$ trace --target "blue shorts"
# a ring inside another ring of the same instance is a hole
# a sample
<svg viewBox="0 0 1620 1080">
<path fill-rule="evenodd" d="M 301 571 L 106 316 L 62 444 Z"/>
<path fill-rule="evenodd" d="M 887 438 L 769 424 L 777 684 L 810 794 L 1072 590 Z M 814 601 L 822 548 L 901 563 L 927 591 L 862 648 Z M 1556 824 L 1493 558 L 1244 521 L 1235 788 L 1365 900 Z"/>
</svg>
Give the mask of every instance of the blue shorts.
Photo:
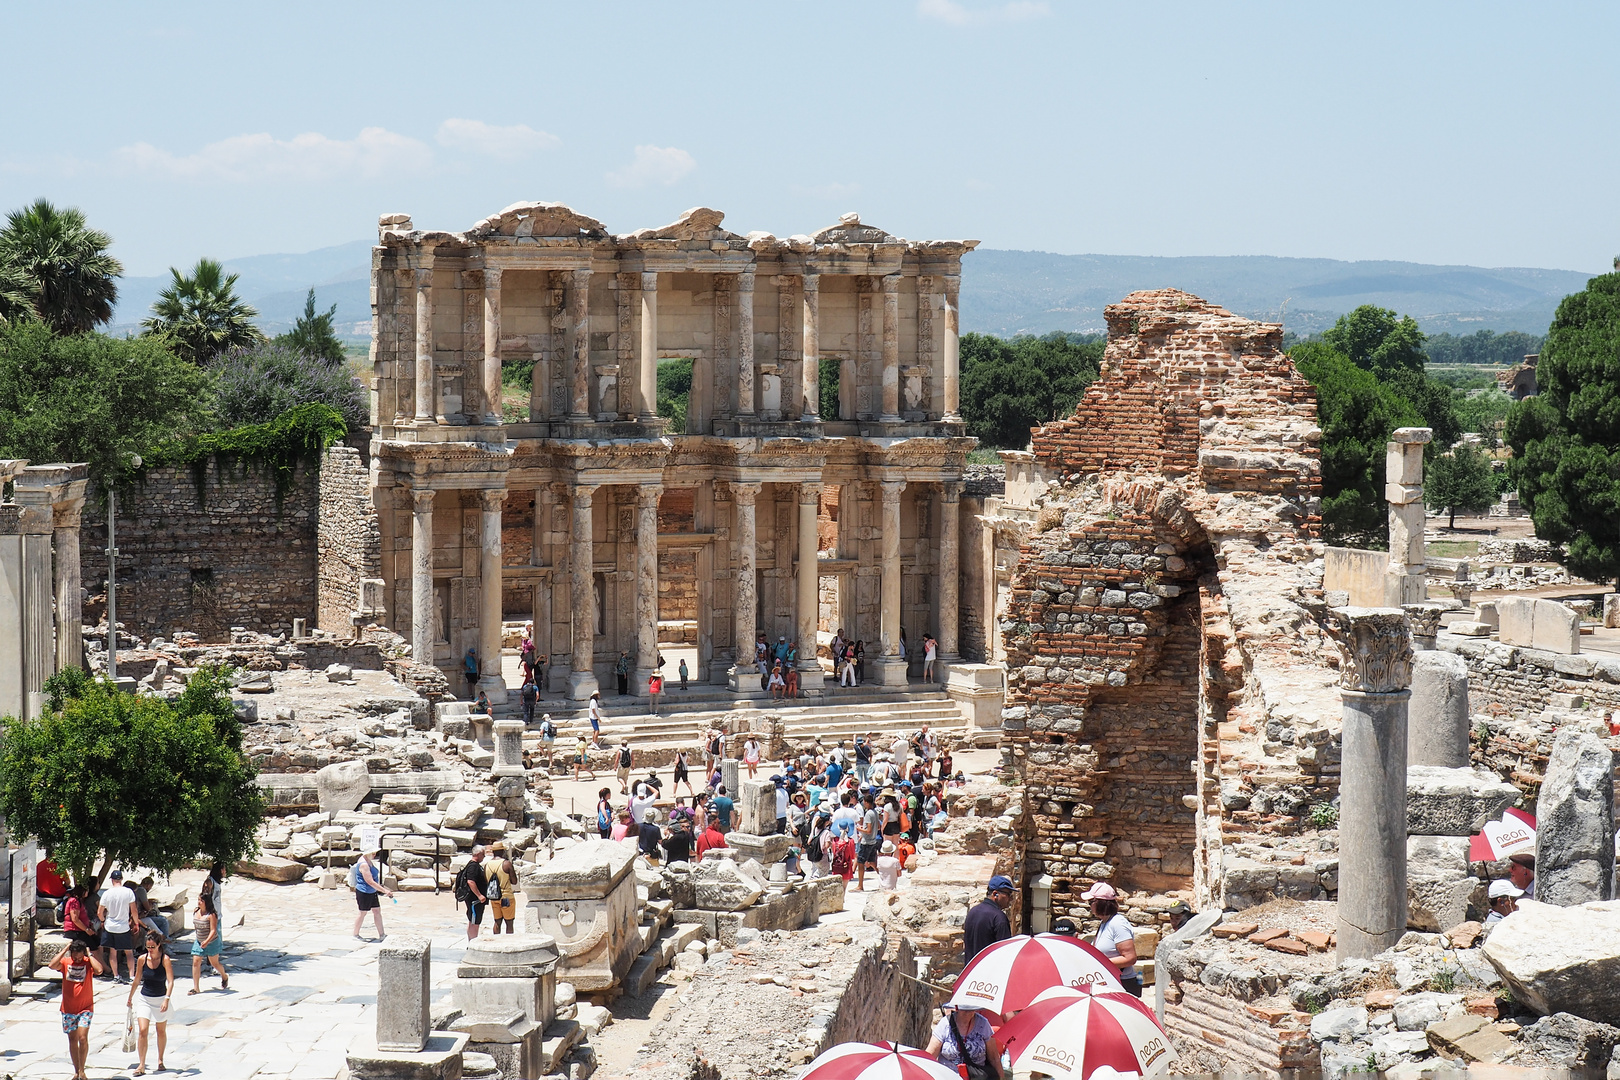
<svg viewBox="0 0 1620 1080">
<path fill-rule="evenodd" d="M 77 1013 L 62 1013 L 62 1032 L 71 1034 L 78 1029 L 90 1029 L 93 1013 L 92 1009 Z"/>
<path fill-rule="evenodd" d="M 475 900 L 470 900 L 466 902 L 468 917 L 468 922 L 472 925 L 477 925 L 481 924 L 487 905 L 486 903 Z"/>
</svg>

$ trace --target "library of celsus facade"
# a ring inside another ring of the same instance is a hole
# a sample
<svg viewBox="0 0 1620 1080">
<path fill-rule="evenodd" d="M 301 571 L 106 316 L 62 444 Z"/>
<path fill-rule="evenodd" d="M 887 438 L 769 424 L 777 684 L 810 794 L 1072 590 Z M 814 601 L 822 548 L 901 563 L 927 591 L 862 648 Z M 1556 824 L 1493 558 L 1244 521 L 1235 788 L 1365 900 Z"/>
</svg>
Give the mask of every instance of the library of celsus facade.
<svg viewBox="0 0 1620 1080">
<path fill-rule="evenodd" d="M 458 674 L 468 647 L 477 649 L 484 688 L 500 695 L 501 622 L 533 622 L 550 683 L 580 700 L 609 681 L 621 652 L 629 651 L 640 691 L 657 662 L 659 622 L 697 643 L 696 683 L 749 685 L 755 635 L 800 642 L 800 671 L 814 672 L 817 626 L 866 642 L 867 682 L 905 686 L 904 633 L 913 672 L 920 671 L 922 635 L 937 635 L 944 664 L 962 659 L 962 475 L 970 448 L 958 408 L 958 297 L 962 257 L 976 241 L 907 242 L 849 216 L 812 236 L 737 235 L 721 227 L 722 213 L 695 208 L 667 227 L 620 235 L 558 203 L 518 203 L 460 233 L 419 230 L 406 215 L 382 216 L 373 257 L 373 493 L 381 534 L 385 621 L 411 640 L 414 655 Z M 656 415 L 658 362 L 689 359 L 693 377 L 684 432 Z M 519 366 L 533 375 L 526 410 L 501 409 L 502 372 Z"/>
</svg>

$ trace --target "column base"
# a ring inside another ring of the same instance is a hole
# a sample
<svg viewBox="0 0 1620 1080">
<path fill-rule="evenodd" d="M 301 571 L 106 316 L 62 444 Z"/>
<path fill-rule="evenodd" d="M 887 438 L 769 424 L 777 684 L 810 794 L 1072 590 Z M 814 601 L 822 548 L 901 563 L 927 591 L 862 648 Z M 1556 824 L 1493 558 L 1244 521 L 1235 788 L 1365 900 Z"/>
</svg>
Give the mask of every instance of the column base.
<svg viewBox="0 0 1620 1080">
<path fill-rule="evenodd" d="M 570 672 L 568 678 L 568 695 L 570 699 L 578 701 L 586 700 L 600 689 L 597 678 L 594 672 Z"/>
<path fill-rule="evenodd" d="M 632 672 L 630 687 L 631 697 L 646 698 L 650 696 L 649 687 L 649 680 L 657 669 L 652 667 L 638 667 Z M 665 675 L 667 685 L 670 676 Z M 678 674 L 674 681 L 678 686 Z"/>
<path fill-rule="evenodd" d="M 509 698 L 509 691 L 502 676 L 485 674 L 481 676 L 477 687 L 484 692 L 492 705 L 498 705 L 506 703 Z"/>
<path fill-rule="evenodd" d="M 735 692 L 745 692 L 759 689 L 760 676 L 757 667 L 751 664 L 743 667 L 731 666 L 727 672 L 727 682 L 729 689 Z"/>
<path fill-rule="evenodd" d="M 870 664 L 873 678 L 869 681 L 886 686 L 904 686 L 908 684 L 908 662 L 898 657 L 885 657 L 877 659 Z"/>
</svg>

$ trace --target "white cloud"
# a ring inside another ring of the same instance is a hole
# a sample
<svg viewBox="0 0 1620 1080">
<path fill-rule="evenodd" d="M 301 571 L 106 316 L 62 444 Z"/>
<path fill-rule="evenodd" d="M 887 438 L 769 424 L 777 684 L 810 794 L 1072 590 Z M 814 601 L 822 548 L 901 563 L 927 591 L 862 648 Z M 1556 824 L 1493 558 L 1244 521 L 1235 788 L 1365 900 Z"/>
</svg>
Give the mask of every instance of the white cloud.
<svg viewBox="0 0 1620 1080">
<path fill-rule="evenodd" d="M 478 120 L 454 118 L 443 121 L 437 132 L 437 143 L 448 148 L 468 151 L 506 160 L 515 160 L 558 145 L 560 141 L 557 136 L 520 124 L 505 126 L 492 125 Z"/>
<path fill-rule="evenodd" d="M 696 168 L 696 162 L 686 150 L 672 147 L 662 148 L 650 145 L 637 145 L 635 149 L 633 162 L 622 169 L 607 173 L 606 178 L 611 185 L 622 188 L 637 188 L 655 184 L 666 186 L 673 185 Z"/>
<path fill-rule="evenodd" d="M 377 127 L 363 129 L 353 140 L 335 140 L 314 131 L 281 141 L 266 133 L 233 136 L 207 145 L 192 154 L 178 155 L 144 142 L 117 149 L 113 155 L 114 162 L 129 170 L 180 179 L 250 182 L 257 180 L 321 181 L 345 178 L 374 178 L 386 173 L 419 172 L 432 166 L 433 151 L 420 141 Z"/>
<path fill-rule="evenodd" d="M 934 19 L 955 26 L 964 26 L 994 22 L 1016 22 L 1050 15 L 1050 5 L 1044 0 L 1012 0 L 994 7 L 971 9 L 956 0 L 918 0 L 917 9 L 918 16 Z"/>
<path fill-rule="evenodd" d="M 840 200 L 856 195 L 860 190 L 859 183 L 848 183 L 831 182 L 822 185 L 812 186 L 793 185 L 790 190 L 793 194 L 800 197 L 830 200 Z"/>
</svg>

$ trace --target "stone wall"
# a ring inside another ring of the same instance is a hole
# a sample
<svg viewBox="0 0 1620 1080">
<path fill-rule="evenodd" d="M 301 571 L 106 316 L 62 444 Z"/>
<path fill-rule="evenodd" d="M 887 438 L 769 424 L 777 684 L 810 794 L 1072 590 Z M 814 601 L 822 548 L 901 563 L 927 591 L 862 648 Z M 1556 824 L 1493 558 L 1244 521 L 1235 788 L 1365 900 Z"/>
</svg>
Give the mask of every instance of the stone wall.
<svg viewBox="0 0 1620 1080">
<path fill-rule="evenodd" d="M 1550 703 L 1552 694 L 1577 694 L 1603 709 L 1620 709 L 1620 658 L 1598 654 L 1564 654 L 1503 644 L 1497 641 L 1441 634 L 1437 647 L 1462 657 L 1469 668 L 1469 707 L 1471 713 L 1494 711 L 1538 713 Z"/>
<path fill-rule="evenodd" d="M 119 495 L 116 535 L 119 550 L 118 617 L 128 631 L 140 637 L 171 636 L 178 630 L 190 630 L 205 640 L 223 640 L 233 625 L 264 633 L 290 632 L 294 617 L 316 622 L 318 602 L 317 571 L 320 494 L 319 468 L 307 462 L 296 467 L 289 489 L 278 496 L 273 468 L 253 461 L 227 457 L 206 459 L 193 467 L 150 467 Z M 91 598 L 86 611 L 86 623 L 94 624 L 104 615 L 107 568 L 105 503 L 90 501 L 84 511 L 80 542 L 82 581 Z"/>
<path fill-rule="evenodd" d="M 380 579 L 380 539 L 377 516 L 371 504 L 369 472 L 363 451 L 351 445 L 338 444 L 329 448 L 323 457 L 319 482 L 319 511 L 316 542 L 318 575 L 317 627 L 344 636 L 351 628 L 351 614 L 362 609 L 361 579 Z"/>
</svg>

